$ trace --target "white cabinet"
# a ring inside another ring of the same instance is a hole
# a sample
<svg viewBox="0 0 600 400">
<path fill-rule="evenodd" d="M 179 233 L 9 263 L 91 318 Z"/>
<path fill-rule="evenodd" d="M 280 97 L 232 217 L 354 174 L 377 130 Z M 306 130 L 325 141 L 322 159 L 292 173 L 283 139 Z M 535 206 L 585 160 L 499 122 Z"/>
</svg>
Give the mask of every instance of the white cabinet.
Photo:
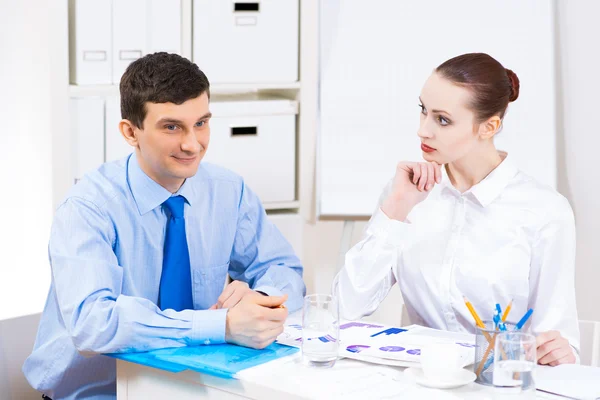
<svg viewBox="0 0 600 400">
<path fill-rule="evenodd" d="M 300 206 L 298 182 L 298 104 L 301 100 L 299 76 L 299 10 L 302 0 L 69 0 L 71 24 L 69 32 L 71 45 L 71 144 L 75 159 L 71 182 L 104 163 L 120 159 L 134 152 L 119 132 L 120 111 L 119 80 L 129 63 L 143 55 L 159 51 L 182 54 L 194 60 L 206 74 L 211 84 L 211 142 L 204 161 L 215 163 L 240 174 L 248 185 L 259 197 L 267 210 L 298 210 Z M 83 62 L 84 49 L 90 61 Z M 305 98 L 312 97 L 308 90 Z"/>
<path fill-rule="evenodd" d="M 106 84 L 118 85 L 122 75 L 131 62 L 147 54 L 161 51 L 182 54 L 182 5 L 180 0 L 71 0 L 71 83 L 79 85 Z"/>
<path fill-rule="evenodd" d="M 148 36 L 147 53 L 152 53 L 162 51 L 170 53 L 182 54 L 182 7 L 181 0 L 146 0 L 147 7 L 148 23 L 147 38 Z"/>
<path fill-rule="evenodd" d="M 247 97 L 232 97 L 225 100 L 212 100 L 210 108 L 214 117 L 210 120 L 211 138 L 205 160 L 228 168 L 241 175 L 247 184 L 259 197 L 263 203 L 296 201 L 295 191 L 296 175 L 296 124 L 297 102 L 285 99 L 266 98 L 245 96 Z"/>
<path fill-rule="evenodd" d="M 118 85 L 121 77 L 129 64 L 133 61 L 143 56 L 146 52 L 146 41 L 147 33 L 151 28 L 148 23 L 146 4 L 146 0 L 117 0 L 113 2 L 112 12 L 113 24 L 113 38 L 112 45 L 113 59 L 112 82 Z"/>
<path fill-rule="evenodd" d="M 87 173 L 99 167 L 104 161 L 104 100 L 101 98 L 74 98 L 70 100 L 71 130 L 71 149 L 73 157 L 74 173 L 74 179 L 79 180 Z"/>
<path fill-rule="evenodd" d="M 128 65 L 133 61 L 147 54 L 162 51 L 181 54 L 181 0 L 114 0 L 113 5 L 113 83 L 118 84 Z"/>
<path fill-rule="evenodd" d="M 298 0 L 268 0 L 252 1 L 214 0 L 194 0 L 193 39 L 193 59 L 206 74 L 212 84 L 294 82 L 298 80 L 298 63 L 299 7 Z"/>
<path fill-rule="evenodd" d="M 71 64 L 70 75 L 71 82 L 75 84 L 112 84 L 112 66 L 111 37 L 112 33 L 111 0 L 71 0 L 70 27 L 70 60 Z"/>
</svg>

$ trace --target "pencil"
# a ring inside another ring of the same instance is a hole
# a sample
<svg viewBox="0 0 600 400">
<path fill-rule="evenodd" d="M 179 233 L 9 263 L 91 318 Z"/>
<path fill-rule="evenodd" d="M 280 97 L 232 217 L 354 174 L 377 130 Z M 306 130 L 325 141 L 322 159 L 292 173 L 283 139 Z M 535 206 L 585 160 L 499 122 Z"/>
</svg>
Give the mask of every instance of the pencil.
<svg viewBox="0 0 600 400">
<path fill-rule="evenodd" d="M 475 320 L 476 324 L 479 328 L 486 329 L 486 328 L 483 322 L 476 312 L 473 306 L 464 295 L 463 299 L 468 309 Z"/>
<path fill-rule="evenodd" d="M 502 322 L 506 322 L 506 320 L 511 309 L 513 302 L 512 298 L 511 300 L 507 306 L 505 310 L 503 315 L 502 316 Z"/>
</svg>

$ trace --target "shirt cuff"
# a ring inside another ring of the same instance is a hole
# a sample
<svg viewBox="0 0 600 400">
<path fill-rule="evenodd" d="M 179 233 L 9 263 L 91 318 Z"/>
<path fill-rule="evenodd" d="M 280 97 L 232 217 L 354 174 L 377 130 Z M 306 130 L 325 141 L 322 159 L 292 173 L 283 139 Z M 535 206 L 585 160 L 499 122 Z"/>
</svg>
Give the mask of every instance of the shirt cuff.
<svg viewBox="0 0 600 400">
<path fill-rule="evenodd" d="M 262 286 L 252 289 L 257 292 L 261 292 L 264 293 L 269 296 L 282 296 L 283 294 L 280 290 L 274 287 L 268 286 Z"/>
<path fill-rule="evenodd" d="M 198 345 L 219 344 L 225 342 L 226 322 L 227 309 L 221 309 L 217 310 L 194 310 L 191 340 L 190 345 Z"/>
<path fill-rule="evenodd" d="M 392 219 L 390 219 L 379 207 L 372 218 L 369 228 L 375 235 L 383 238 L 387 243 L 395 246 L 399 246 L 405 243 L 407 239 L 414 237 L 414 228 L 411 224 Z"/>
</svg>

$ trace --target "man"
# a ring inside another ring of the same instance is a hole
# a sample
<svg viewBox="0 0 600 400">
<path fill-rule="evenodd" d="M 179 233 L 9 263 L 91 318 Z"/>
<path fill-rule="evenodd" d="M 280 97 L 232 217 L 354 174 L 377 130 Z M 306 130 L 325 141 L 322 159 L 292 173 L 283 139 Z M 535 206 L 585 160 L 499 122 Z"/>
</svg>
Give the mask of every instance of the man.
<svg viewBox="0 0 600 400">
<path fill-rule="evenodd" d="M 126 140 L 136 151 L 126 159 L 105 164 L 75 185 L 56 212 L 49 243 L 52 283 L 33 352 L 24 364 L 23 371 L 33 387 L 54 399 L 115 399 L 115 360 L 98 354 L 117 352 L 145 351 L 159 348 L 228 342 L 255 348 L 265 348 L 282 332 L 288 309 L 280 307 L 287 299 L 287 307 L 292 311 L 300 308 L 305 290 L 300 262 L 278 230 L 269 222 L 258 198 L 236 174 L 216 166 L 200 163 L 208 147 L 210 135 L 209 82 L 196 65 L 178 55 L 157 52 L 134 61 L 125 72 L 120 83 L 122 121 L 118 127 Z M 222 292 L 228 273 L 234 280 Z"/>
</svg>

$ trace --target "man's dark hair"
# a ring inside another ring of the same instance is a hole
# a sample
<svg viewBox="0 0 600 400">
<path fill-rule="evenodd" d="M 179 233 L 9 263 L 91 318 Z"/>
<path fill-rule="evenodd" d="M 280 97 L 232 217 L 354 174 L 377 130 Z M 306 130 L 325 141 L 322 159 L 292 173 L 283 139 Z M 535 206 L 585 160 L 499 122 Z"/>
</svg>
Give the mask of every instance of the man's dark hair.
<svg viewBox="0 0 600 400">
<path fill-rule="evenodd" d="M 168 103 L 181 104 L 190 99 L 195 98 L 206 92 L 210 96 L 208 79 L 198 66 L 182 56 L 163 52 L 153 53 L 131 62 L 120 80 L 121 114 L 122 118 L 130 121 L 137 127 L 142 129 L 147 110 L 145 106 L 146 102 L 159 103 Z"/>
</svg>

